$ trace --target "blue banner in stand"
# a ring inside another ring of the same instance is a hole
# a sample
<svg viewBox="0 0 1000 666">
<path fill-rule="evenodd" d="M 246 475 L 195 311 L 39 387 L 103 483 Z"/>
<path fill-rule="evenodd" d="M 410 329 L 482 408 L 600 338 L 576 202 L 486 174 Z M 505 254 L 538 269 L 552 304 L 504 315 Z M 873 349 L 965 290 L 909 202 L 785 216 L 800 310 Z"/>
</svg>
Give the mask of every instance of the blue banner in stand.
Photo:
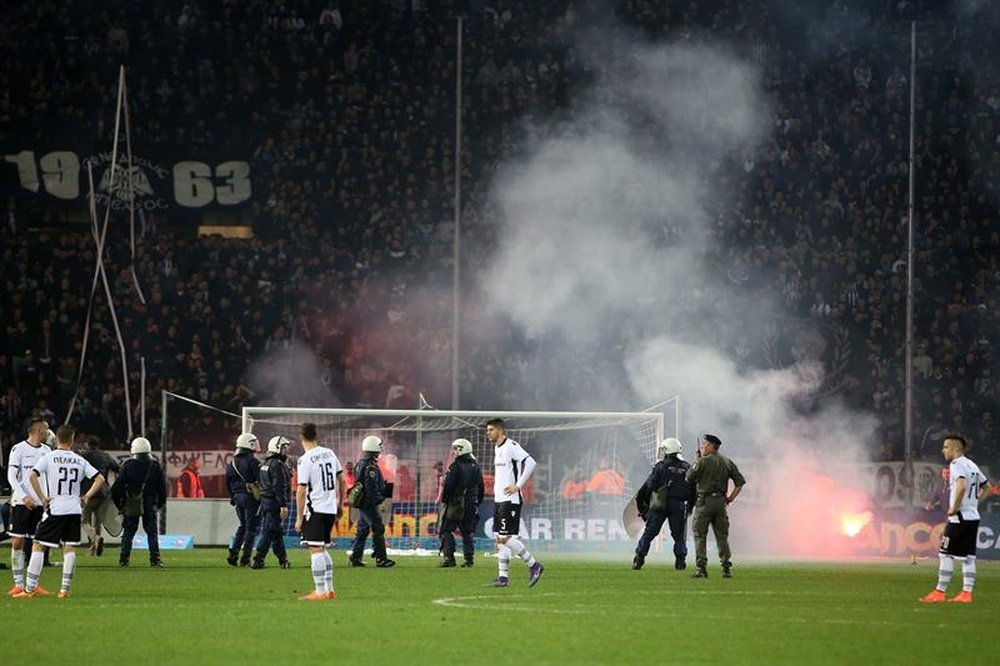
<svg viewBox="0 0 1000 666">
<path fill-rule="evenodd" d="M 175 534 L 167 534 L 158 536 L 159 546 L 161 550 L 182 550 L 193 549 L 194 543 L 194 539 L 192 535 Z M 148 550 L 148 544 L 147 535 L 136 535 L 133 539 L 133 550 Z"/>
</svg>

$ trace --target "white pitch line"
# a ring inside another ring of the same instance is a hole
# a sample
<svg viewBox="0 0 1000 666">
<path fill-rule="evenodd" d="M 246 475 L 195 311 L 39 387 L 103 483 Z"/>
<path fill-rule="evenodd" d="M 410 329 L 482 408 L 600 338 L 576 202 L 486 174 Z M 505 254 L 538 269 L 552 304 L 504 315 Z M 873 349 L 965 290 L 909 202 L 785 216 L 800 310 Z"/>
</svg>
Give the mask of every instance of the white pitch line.
<svg viewBox="0 0 1000 666">
<path fill-rule="evenodd" d="M 497 601 L 499 597 L 492 595 L 471 595 L 455 597 L 435 599 L 431 602 L 441 606 L 468 609 L 489 610 L 512 610 L 530 612 L 541 612 L 559 614 L 593 614 L 592 609 L 579 610 L 563 609 L 540 609 L 535 606 L 518 606 L 507 604 L 493 604 L 463 603 L 467 600 L 488 600 Z M 517 595 L 509 595 L 505 598 L 517 597 L 521 598 L 529 596 L 544 597 L 558 596 L 557 593 L 542 593 L 530 595 L 525 594 Z"/>
<path fill-rule="evenodd" d="M 612 614 L 607 610 L 592 607 L 576 610 L 565 608 L 550 608 L 535 606 L 495 603 L 504 599 L 535 597 L 577 596 L 590 593 L 565 593 L 517 594 L 500 597 L 496 595 L 473 595 L 441 598 L 430 600 L 434 604 L 444 607 L 491 611 L 521 611 L 534 613 L 599 615 L 603 616 Z M 897 627 L 945 628 L 950 625 L 943 623 L 900 622 L 888 620 L 864 620 L 831 618 L 817 619 L 786 617 L 768 617 L 761 620 L 799 624 L 816 624 Z M 689 616 L 684 613 L 656 612 L 664 609 L 641 609 L 645 617 L 652 616 L 669 619 L 678 619 Z M 744 615 L 734 616 L 725 616 L 713 615 L 718 620 L 746 622 L 751 619 Z M 738 594 L 755 595 L 760 594 L 747 591 L 729 591 L 719 590 L 717 593 L 729 595 Z M 700 590 L 689 593 L 702 595 L 715 594 L 715 591 Z M 794 593 L 775 592 L 769 593 L 775 596 L 795 596 Z M 494 603 L 477 603 L 488 600 Z"/>
</svg>

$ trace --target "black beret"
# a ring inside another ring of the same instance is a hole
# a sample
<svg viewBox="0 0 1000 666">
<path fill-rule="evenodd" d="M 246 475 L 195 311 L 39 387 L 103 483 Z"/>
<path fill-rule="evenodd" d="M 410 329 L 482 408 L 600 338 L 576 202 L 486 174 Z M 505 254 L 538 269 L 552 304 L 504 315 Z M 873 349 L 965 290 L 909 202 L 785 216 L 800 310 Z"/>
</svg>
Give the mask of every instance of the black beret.
<svg viewBox="0 0 1000 666">
<path fill-rule="evenodd" d="M 718 437 L 712 434 L 703 434 L 702 439 L 711 443 L 716 447 L 721 446 L 722 442 Z"/>
</svg>

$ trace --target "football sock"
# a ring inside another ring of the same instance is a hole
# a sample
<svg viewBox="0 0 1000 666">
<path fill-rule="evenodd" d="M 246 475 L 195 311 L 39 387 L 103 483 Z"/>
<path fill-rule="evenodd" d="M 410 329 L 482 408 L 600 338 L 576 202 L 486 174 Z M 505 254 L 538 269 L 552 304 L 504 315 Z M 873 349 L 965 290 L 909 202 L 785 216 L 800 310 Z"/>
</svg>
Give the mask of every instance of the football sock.
<svg viewBox="0 0 1000 666">
<path fill-rule="evenodd" d="M 322 554 L 324 558 L 325 567 L 324 572 L 324 591 L 329 592 L 333 592 L 333 562 L 329 552 L 324 550 Z"/>
<path fill-rule="evenodd" d="M 507 578 L 509 575 L 509 567 L 511 552 L 509 548 L 505 545 L 500 545 L 498 549 L 498 575 L 502 578 Z"/>
<path fill-rule="evenodd" d="M 25 588 L 26 592 L 34 592 L 38 585 L 38 581 L 44 564 L 44 552 L 36 551 L 33 550 L 29 561 L 27 575 L 27 580 Z"/>
<path fill-rule="evenodd" d="M 313 553 L 311 556 L 311 569 L 316 593 L 323 593 L 325 590 L 325 585 L 326 559 L 323 553 Z"/>
<path fill-rule="evenodd" d="M 13 575 L 13 579 L 14 585 L 23 589 L 24 587 L 24 551 L 20 548 L 12 548 L 11 557 L 11 567 Z"/>
<path fill-rule="evenodd" d="M 976 556 L 967 556 L 963 561 L 962 567 L 963 577 L 963 583 L 962 590 L 968 592 L 972 592 L 976 581 Z"/>
<path fill-rule="evenodd" d="M 942 592 L 946 591 L 950 582 L 954 568 L 954 561 L 950 555 L 939 554 L 939 558 L 940 562 L 937 589 Z"/>
<path fill-rule="evenodd" d="M 523 543 L 516 537 L 510 537 L 507 542 L 507 547 L 524 562 L 529 566 L 533 566 L 536 562 L 535 558 L 534 558 Z"/>
<path fill-rule="evenodd" d="M 70 589 L 75 568 L 76 553 L 74 552 L 64 553 L 61 588 L 60 591 L 68 593 Z"/>
</svg>

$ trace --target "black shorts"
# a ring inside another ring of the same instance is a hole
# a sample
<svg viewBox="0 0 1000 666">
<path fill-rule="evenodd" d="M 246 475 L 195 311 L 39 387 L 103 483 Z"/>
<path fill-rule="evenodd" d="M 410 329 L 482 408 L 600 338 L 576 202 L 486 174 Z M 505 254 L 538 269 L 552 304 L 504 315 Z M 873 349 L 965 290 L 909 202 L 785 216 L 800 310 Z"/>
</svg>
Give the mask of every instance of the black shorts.
<svg viewBox="0 0 1000 666">
<path fill-rule="evenodd" d="M 67 515 L 48 515 L 38 524 L 34 539 L 36 543 L 46 546 L 55 548 L 66 545 L 78 545 L 81 541 L 81 514 L 69 514 Z"/>
<path fill-rule="evenodd" d="M 11 511 L 9 535 L 13 537 L 26 537 L 30 538 L 34 537 L 37 527 L 43 516 L 44 510 L 42 506 L 36 506 L 33 510 L 23 505 L 17 505 L 12 507 Z"/>
<path fill-rule="evenodd" d="M 494 505 L 493 530 L 495 534 L 502 536 L 515 536 L 519 535 L 519 529 L 521 514 L 521 505 L 511 502 L 501 502 Z"/>
<path fill-rule="evenodd" d="M 957 523 L 947 522 L 941 541 L 940 553 L 957 557 L 974 556 L 976 555 L 979 520 L 964 521 Z"/>
<path fill-rule="evenodd" d="M 304 520 L 301 535 L 301 541 L 302 545 L 324 547 L 329 546 L 331 542 L 331 533 L 335 520 L 334 514 L 316 513 L 312 513 Z"/>
</svg>

